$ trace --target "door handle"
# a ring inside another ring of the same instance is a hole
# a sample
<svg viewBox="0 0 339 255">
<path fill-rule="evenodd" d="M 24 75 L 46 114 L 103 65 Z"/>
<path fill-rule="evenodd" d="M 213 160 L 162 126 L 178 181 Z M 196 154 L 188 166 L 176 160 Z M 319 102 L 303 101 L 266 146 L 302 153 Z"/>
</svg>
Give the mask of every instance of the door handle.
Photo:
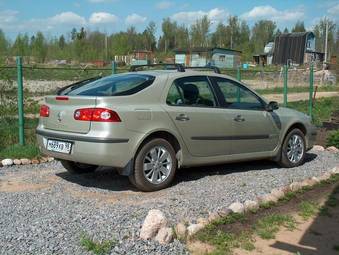
<svg viewBox="0 0 339 255">
<path fill-rule="evenodd" d="M 176 120 L 181 121 L 187 121 L 191 119 L 185 114 L 181 114 L 177 116 L 176 115 Z"/>
<path fill-rule="evenodd" d="M 245 117 L 244 119 L 241 115 L 237 115 L 234 119 L 234 121 L 239 122 L 241 122 L 245 121 Z"/>
</svg>

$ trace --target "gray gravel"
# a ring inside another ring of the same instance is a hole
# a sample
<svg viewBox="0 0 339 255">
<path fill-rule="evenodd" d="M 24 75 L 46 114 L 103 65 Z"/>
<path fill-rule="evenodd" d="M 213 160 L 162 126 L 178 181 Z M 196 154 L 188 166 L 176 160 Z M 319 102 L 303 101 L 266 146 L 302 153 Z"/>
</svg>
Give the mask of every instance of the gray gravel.
<svg viewBox="0 0 339 255">
<path fill-rule="evenodd" d="M 80 245 L 81 235 L 86 235 L 97 240 L 114 239 L 118 241 L 117 245 L 111 250 L 111 254 L 187 254 L 185 246 L 177 241 L 167 245 L 160 245 L 152 241 L 142 241 L 138 239 L 139 229 L 149 209 L 160 209 L 167 215 L 172 225 L 182 219 L 192 223 L 196 218 L 203 216 L 207 217 L 209 212 L 225 208 L 231 203 L 237 200 L 242 202 L 264 194 L 276 187 L 284 186 L 294 181 L 299 181 L 311 176 L 318 176 L 339 164 L 339 156 L 326 152 L 318 152 L 310 151 L 307 155 L 307 161 L 303 166 L 292 169 L 277 168 L 275 164 L 268 161 L 251 162 L 207 167 L 193 168 L 180 170 L 177 174 L 176 181 L 172 187 L 161 191 L 150 193 L 137 192 L 129 183 L 127 178 L 118 175 L 110 169 L 102 169 L 95 173 L 78 176 L 69 175 L 57 162 L 38 165 L 6 167 L 0 169 L 0 254 L 88 254 Z"/>
</svg>

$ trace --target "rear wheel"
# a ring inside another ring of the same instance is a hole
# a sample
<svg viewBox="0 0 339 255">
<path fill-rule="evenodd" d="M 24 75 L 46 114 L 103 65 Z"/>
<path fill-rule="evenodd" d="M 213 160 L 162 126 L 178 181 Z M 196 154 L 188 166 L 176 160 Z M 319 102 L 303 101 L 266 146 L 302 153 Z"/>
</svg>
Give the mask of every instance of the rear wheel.
<svg viewBox="0 0 339 255">
<path fill-rule="evenodd" d="M 80 163 L 75 162 L 66 160 L 61 160 L 60 162 L 67 171 L 72 174 L 81 174 L 93 172 L 98 168 L 98 167 L 99 166 Z"/>
<path fill-rule="evenodd" d="M 172 146 L 169 142 L 165 140 L 160 138 L 156 138 L 146 143 L 139 151 L 136 156 L 135 161 L 135 166 L 134 173 L 129 178 L 131 183 L 139 189 L 143 191 L 153 191 L 162 189 L 168 187 L 174 178 L 177 166 L 177 162 L 174 150 Z"/>
<path fill-rule="evenodd" d="M 284 167 L 290 167 L 288 168 L 295 167 L 300 165 L 304 162 L 305 156 L 306 147 L 305 144 L 305 137 L 303 133 L 298 129 L 293 129 L 286 135 L 281 151 L 281 158 L 279 164 Z"/>
</svg>

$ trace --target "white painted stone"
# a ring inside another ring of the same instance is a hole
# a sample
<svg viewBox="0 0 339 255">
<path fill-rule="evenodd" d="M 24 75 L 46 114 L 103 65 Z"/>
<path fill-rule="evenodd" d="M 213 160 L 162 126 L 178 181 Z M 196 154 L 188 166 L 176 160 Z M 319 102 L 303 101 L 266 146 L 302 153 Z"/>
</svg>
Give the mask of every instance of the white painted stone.
<svg viewBox="0 0 339 255">
<path fill-rule="evenodd" d="M 294 192 L 299 190 L 303 187 L 302 186 L 300 182 L 294 182 L 289 185 L 290 189 L 290 190 Z"/>
<path fill-rule="evenodd" d="M 312 149 L 316 151 L 325 151 L 325 148 L 322 146 L 318 145 L 314 145 Z"/>
<path fill-rule="evenodd" d="M 244 210 L 246 211 L 255 210 L 259 209 L 259 203 L 256 201 L 250 200 L 246 200 L 244 203 Z"/>
<path fill-rule="evenodd" d="M 13 161 L 14 165 L 21 165 L 21 160 L 17 159 L 14 159 Z"/>
<path fill-rule="evenodd" d="M 326 150 L 333 153 L 338 153 L 339 151 L 339 149 L 334 146 L 329 146 L 331 147 L 327 147 Z"/>
<path fill-rule="evenodd" d="M 204 218 L 198 218 L 197 221 L 197 223 L 202 225 L 205 226 L 209 223 L 208 219 Z"/>
<path fill-rule="evenodd" d="M 54 158 L 53 157 L 49 157 L 47 158 L 48 162 L 50 162 L 54 160 Z"/>
<path fill-rule="evenodd" d="M 155 240 L 159 242 L 161 244 L 166 244 L 170 243 L 173 239 L 173 232 L 172 228 L 166 227 L 162 227 L 158 232 L 158 233 L 155 238 Z"/>
<path fill-rule="evenodd" d="M 335 167 L 331 169 L 330 172 L 330 173 L 335 174 L 339 174 L 339 167 Z"/>
<path fill-rule="evenodd" d="M 157 209 L 154 209 L 149 211 L 143 223 L 140 233 L 140 238 L 146 240 L 155 237 L 161 227 L 166 227 L 167 223 L 167 220 L 165 216 L 161 211 Z"/>
<path fill-rule="evenodd" d="M 228 207 L 232 212 L 237 213 L 243 213 L 244 211 L 244 205 L 242 203 L 238 202 L 235 202 L 233 203 Z"/>
<path fill-rule="evenodd" d="M 200 224 L 192 224 L 187 227 L 187 232 L 188 236 L 191 236 L 195 234 L 200 230 L 203 229 L 204 226 Z"/>
<path fill-rule="evenodd" d="M 271 195 L 275 197 L 277 200 L 281 199 L 285 195 L 283 190 L 282 189 L 278 189 L 276 188 L 271 191 Z"/>
<path fill-rule="evenodd" d="M 327 172 L 328 173 L 325 173 L 322 175 L 318 177 L 320 181 L 324 181 L 328 180 L 331 176 L 331 174 Z"/>
<path fill-rule="evenodd" d="M 320 182 L 319 178 L 314 176 L 310 179 L 316 183 L 316 184 Z"/>
<path fill-rule="evenodd" d="M 176 234 L 179 239 L 184 240 L 186 237 L 187 233 L 187 229 L 184 223 L 178 223 L 175 228 L 175 230 Z"/>
<path fill-rule="evenodd" d="M 220 219 L 221 216 L 216 212 L 210 212 L 209 214 L 208 221 L 210 222 L 215 221 L 219 219 Z"/>
<path fill-rule="evenodd" d="M 20 158 L 21 163 L 23 164 L 21 165 L 26 165 L 31 164 L 31 160 L 30 160 L 26 158 L 22 158 L 21 160 Z"/>
<path fill-rule="evenodd" d="M 278 200 L 279 199 L 271 194 L 266 194 L 262 196 L 261 195 L 260 200 L 259 198 L 261 204 L 271 203 L 273 203 L 271 202 L 276 203 Z"/>
<path fill-rule="evenodd" d="M 1 162 L 3 166 L 9 166 L 13 165 L 13 160 L 8 158 L 9 159 L 3 159 Z"/>
</svg>

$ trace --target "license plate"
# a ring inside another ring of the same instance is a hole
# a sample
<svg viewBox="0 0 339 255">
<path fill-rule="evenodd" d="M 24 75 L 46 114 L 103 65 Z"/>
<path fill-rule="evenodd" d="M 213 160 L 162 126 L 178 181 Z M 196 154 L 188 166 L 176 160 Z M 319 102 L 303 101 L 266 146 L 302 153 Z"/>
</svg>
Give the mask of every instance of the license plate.
<svg viewBox="0 0 339 255">
<path fill-rule="evenodd" d="M 70 154 L 72 146 L 72 144 L 73 143 L 69 142 L 54 140 L 50 140 L 50 138 L 47 142 L 47 150 L 61 153 Z"/>
</svg>

